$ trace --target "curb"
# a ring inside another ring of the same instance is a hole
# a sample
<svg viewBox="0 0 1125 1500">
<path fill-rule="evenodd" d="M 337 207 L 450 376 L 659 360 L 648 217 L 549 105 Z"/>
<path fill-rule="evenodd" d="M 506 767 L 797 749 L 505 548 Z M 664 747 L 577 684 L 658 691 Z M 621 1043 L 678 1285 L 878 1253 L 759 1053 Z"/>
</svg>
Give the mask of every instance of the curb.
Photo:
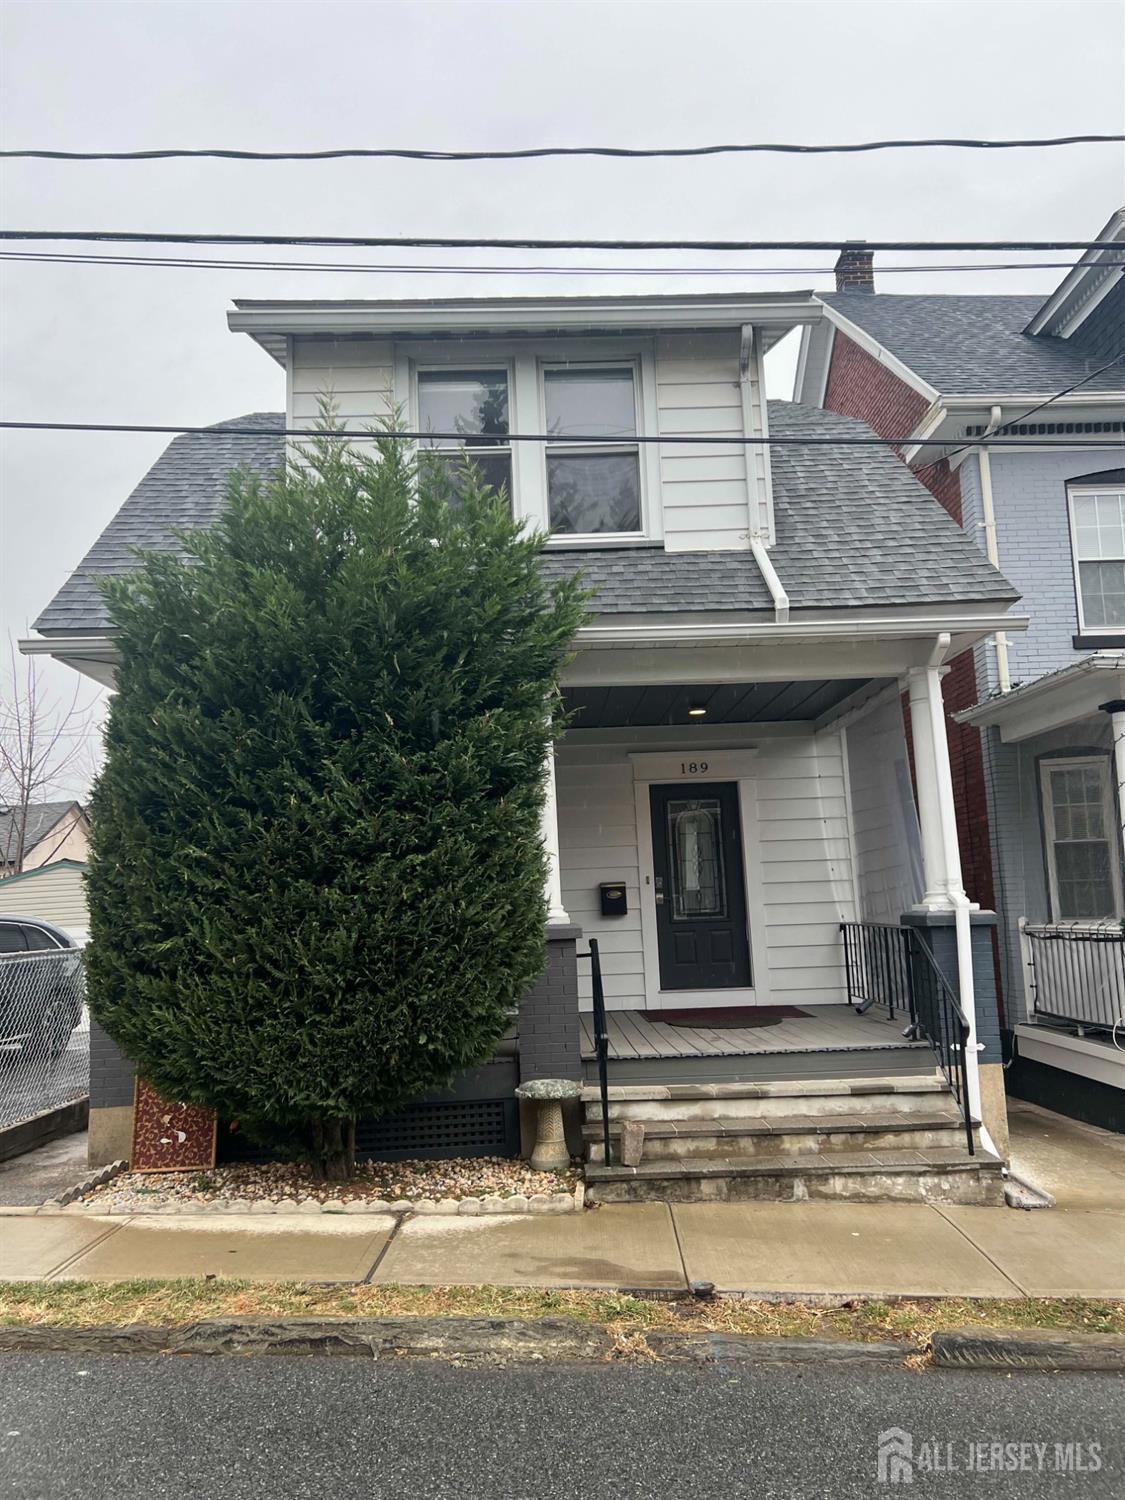
<svg viewBox="0 0 1125 1500">
<path fill-rule="evenodd" d="M 1044 1330 L 993 1330 L 973 1328 L 934 1333 L 931 1344 L 933 1364 L 938 1368 L 1001 1371 L 1088 1371 L 1125 1373 L 1125 1335 Z"/>
<path fill-rule="evenodd" d="M 128 1169 L 128 1161 L 120 1159 L 107 1165 L 89 1172 L 74 1185 L 67 1189 L 56 1198 L 48 1200 L 42 1205 L 45 1209 L 55 1209 L 67 1206 L 86 1193 L 107 1182 Z"/>
<path fill-rule="evenodd" d="M 442 1358 L 464 1363 L 606 1362 L 617 1359 L 673 1361 L 698 1365 L 727 1363 L 790 1364 L 856 1363 L 900 1366 L 918 1347 L 898 1344 L 665 1332 L 627 1334 L 622 1341 L 600 1325 L 560 1319 L 456 1318 L 406 1318 L 378 1319 L 204 1320 L 180 1327 L 160 1328 L 134 1325 L 81 1328 L 0 1326 L 0 1352 L 43 1352 L 258 1356 L 283 1355 L 357 1356 L 378 1359 L 410 1357 Z"/>
<path fill-rule="evenodd" d="M 320 1214 L 340 1216 L 360 1214 L 427 1215 L 565 1214 L 583 1211 L 586 1202 L 584 1182 L 579 1182 L 573 1192 L 510 1196 L 492 1195 L 454 1199 L 369 1199 L 344 1203 L 340 1201 L 324 1203 L 314 1198 L 248 1201 L 244 1199 L 218 1200 L 206 1203 L 189 1201 L 133 1206 L 104 1205 L 96 1199 L 79 1201 L 83 1195 L 128 1169 L 126 1162 L 116 1162 L 83 1179 L 56 1199 L 46 1201 L 41 1208 L 47 1212 L 65 1209 L 72 1213 L 87 1213 L 98 1216 L 144 1217 L 225 1214 Z"/>
</svg>

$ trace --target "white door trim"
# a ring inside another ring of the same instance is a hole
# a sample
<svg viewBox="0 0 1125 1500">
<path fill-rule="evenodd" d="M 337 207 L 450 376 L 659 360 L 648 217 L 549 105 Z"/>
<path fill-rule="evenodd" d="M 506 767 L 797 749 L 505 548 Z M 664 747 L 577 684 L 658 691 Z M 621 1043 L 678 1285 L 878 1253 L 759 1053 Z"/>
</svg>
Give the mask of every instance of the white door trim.
<svg viewBox="0 0 1125 1500">
<path fill-rule="evenodd" d="M 760 846 L 753 748 L 730 750 L 630 754 L 633 769 L 640 894 L 641 929 L 646 1007 L 651 1010 L 705 1008 L 728 1005 L 762 1006 L 771 1003 L 765 939 L 765 905 L 757 853 Z M 650 791 L 651 785 L 709 781 L 735 782 L 738 791 L 747 922 L 753 987 L 746 988 L 661 991 L 660 982 Z"/>
</svg>

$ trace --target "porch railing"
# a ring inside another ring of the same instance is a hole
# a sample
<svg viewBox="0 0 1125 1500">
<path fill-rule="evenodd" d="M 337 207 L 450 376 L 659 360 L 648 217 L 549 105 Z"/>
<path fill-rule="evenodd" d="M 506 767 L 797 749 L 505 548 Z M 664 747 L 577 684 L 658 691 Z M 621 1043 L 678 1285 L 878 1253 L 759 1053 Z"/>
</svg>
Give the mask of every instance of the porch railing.
<svg viewBox="0 0 1125 1500">
<path fill-rule="evenodd" d="M 606 1166 L 611 1164 L 608 1082 L 609 1039 L 598 940 L 590 938 L 588 953 L 576 955 L 590 961 L 595 1053 L 598 1071 L 604 1155 L 603 1160 Z"/>
<path fill-rule="evenodd" d="M 906 1018 L 903 1036 L 930 1043 L 964 1123 L 968 1154 L 975 1155 L 973 1128 L 969 1105 L 967 1048 L 970 1031 L 956 992 L 916 929 L 892 924 L 841 922 L 848 1001 L 861 1014 L 876 1006 L 892 1020 L 898 1016 Z"/>
<path fill-rule="evenodd" d="M 1125 1027 L 1125 936 L 1119 923 L 1096 926 L 1085 924 L 1032 924 L 1021 922 L 1021 936 L 1032 1014 L 1052 1022 L 1067 1022 L 1079 1029 L 1112 1030 L 1117 1026 Z"/>
</svg>

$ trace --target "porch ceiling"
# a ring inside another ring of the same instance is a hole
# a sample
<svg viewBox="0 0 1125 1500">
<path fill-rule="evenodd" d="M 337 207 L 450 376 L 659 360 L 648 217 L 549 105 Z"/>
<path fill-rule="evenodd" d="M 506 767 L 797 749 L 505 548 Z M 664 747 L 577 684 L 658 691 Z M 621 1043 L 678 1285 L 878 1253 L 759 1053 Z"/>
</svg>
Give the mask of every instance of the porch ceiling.
<svg viewBox="0 0 1125 1500">
<path fill-rule="evenodd" d="M 851 679 L 751 682 L 719 684 L 665 684 L 646 686 L 577 686 L 564 688 L 563 697 L 567 712 L 574 714 L 573 727 L 583 729 L 672 725 L 704 725 L 815 720 L 864 685 L 867 679 Z M 690 715 L 690 707 L 705 707 L 705 715 Z"/>
</svg>

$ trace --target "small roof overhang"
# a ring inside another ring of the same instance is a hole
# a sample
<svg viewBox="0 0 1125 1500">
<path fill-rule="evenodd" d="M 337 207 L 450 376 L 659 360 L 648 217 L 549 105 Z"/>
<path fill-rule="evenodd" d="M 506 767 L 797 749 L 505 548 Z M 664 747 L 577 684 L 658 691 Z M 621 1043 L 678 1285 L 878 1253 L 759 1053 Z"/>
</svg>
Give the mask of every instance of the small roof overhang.
<svg viewBox="0 0 1125 1500">
<path fill-rule="evenodd" d="M 811 290 L 797 290 L 783 295 L 742 293 L 615 297 L 402 299 L 350 301 L 274 301 L 237 299 L 227 321 L 231 331 L 247 333 L 283 365 L 286 360 L 287 340 L 293 336 L 352 337 L 398 337 L 576 335 L 683 329 L 737 328 L 749 323 L 761 331 L 765 348 L 796 326 L 819 321 L 825 309 Z"/>
<path fill-rule="evenodd" d="M 1104 702 L 1125 701 L 1125 650 L 1120 651 L 1099 651 L 1069 666 L 953 715 L 955 721 L 980 727 L 997 726 L 1002 742 L 1014 743 L 1061 728 L 1097 713 Z"/>
</svg>

